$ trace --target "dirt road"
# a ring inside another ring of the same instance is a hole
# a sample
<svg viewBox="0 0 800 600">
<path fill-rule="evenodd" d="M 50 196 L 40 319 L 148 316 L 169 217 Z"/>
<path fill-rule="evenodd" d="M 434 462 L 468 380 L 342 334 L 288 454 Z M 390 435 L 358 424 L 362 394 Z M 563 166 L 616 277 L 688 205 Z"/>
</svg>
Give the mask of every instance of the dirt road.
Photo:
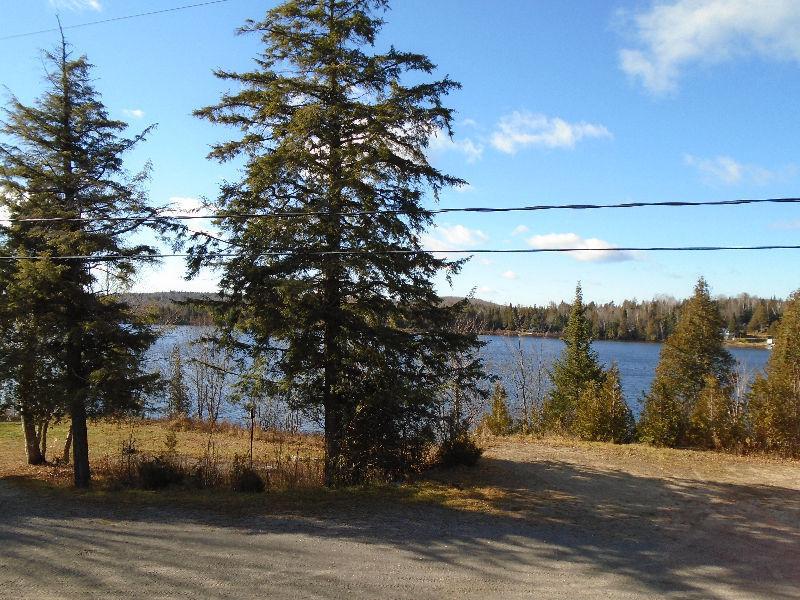
<svg viewBox="0 0 800 600">
<path fill-rule="evenodd" d="M 142 598 L 518 598 L 800 598 L 800 465 L 650 449 L 546 443 L 507 443 L 490 450 L 477 471 L 450 476 L 453 484 L 464 489 L 464 499 L 492 514 L 421 504 L 394 503 L 390 506 L 354 506 L 347 511 L 311 519 L 292 516 L 251 516 L 234 518 L 166 508 L 129 509 L 94 503 L 79 505 L 42 499 L 11 483 L 0 481 L 0 599 Z"/>
</svg>

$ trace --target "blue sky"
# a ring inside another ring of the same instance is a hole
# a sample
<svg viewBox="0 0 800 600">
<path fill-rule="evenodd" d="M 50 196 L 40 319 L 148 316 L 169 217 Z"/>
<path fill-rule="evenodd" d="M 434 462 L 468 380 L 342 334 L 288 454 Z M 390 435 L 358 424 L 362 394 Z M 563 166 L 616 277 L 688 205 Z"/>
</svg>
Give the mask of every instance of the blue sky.
<svg viewBox="0 0 800 600">
<path fill-rule="evenodd" d="M 800 195 L 800 117 L 796 108 L 800 90 L 800 3 L 790 0 L 549 1 L 507 0 L 395 0 L 378 44 L 427 53 L 444 73 L 464 84 L 448 101 L 458 111 L 455 137 L 432 139 L 430 158 L 438 166 L 469 181 L 469 188 L 444 193 L 441 207 L 677 200 L 707 200 Z M 159 128 L 130 158 L 131 168 L 153 161 L 152 200 L 192 207 L 200 197 L 214 197 L 221 178 L 234 176 L 233 168 L 206 161 L 208 145 L 226 133 L 191 116 L 192 110 L 215 102 L 225 87 L 211 75 L 212 68 L 246 69 L 259 48 L 258 39 L 232 34 L 246 18 L 260 18 L 275 2 L 262 0 L 231 0 L 223 4 L 68 31 L 70 42 L 96 66 L 97 85 L 113 115 L 128 120 L 135 130 L 156 122 Z M 587 298 L 601 301 L 669 294 L 684 298 L 699 275 L 705 275 L 716 294 L 750 293 L 783 296 L 800 286 L 799 251 L 624 255 L 604 253 L 475 256 L 450 287 L 439 281 L 442 295 L 462 295 L 475 288 L 477 296 L 497 302 L 540 303 L 570 298 L 579 279 Z M 425 238 L 429 248 L 598 247 L 655 245 L 800 244 L 800 207 L 763 205 L 746 207 L 523 213 L 443 216 Z M 59 11 L 65 26 L 188 4 L 188 0 L 4 0 L 0 37 L 50 27 Z M 0 82 L 24 100 L 30 100 L 41 90 L 41 49 L 57 42 L 53 33 L 1 41 Z M 182 281 L 182 261 L 171 258 L 157 270 L 143 272 L 134 290 L 214 289 L 212 273 L 191 282 Z"/>
</svg>

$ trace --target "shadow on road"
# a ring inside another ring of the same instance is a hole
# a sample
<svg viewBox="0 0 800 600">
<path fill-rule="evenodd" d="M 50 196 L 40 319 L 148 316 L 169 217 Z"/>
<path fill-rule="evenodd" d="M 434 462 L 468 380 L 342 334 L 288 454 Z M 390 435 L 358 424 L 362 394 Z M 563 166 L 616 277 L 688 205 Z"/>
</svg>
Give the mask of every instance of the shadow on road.
<svg viewBox="0 0 800 600">
<path fill-rule="evenodd" d="M 273 515 L 246 515 L 235 519 L 172 508 L 118 509 L 108 505 L 42 499 L 8 482 L 0 482 L 0 583 L 34 581 L 41 591 L 57 595 L 65 581 L 116 593 L 141 580 L 156 589 L 178 589 L 207 598 L 225 597 L 239 583 L 263 581 L 280 597 L 281 584 L 295 593 L 319 594 L 326 584 L 344 596 L 352 583 L 360 596 L 382 596 L 388 586 L 420 584 L 419 597 L 435 597 L 425 585 L 427 578 L 445 585 L 449 576 L 465 591 L 480 595 L 481 585 L 494 589 L 564 592 L 573 598 L 617 592 L 639 597 L 671 593 L 682 598 L 750 597 L 793 598 L 800 596 L 800 492 L 792 489 L 646 477 L 554 461 L 522 462 L 485 458 L 481 470 L 482 484 L 498 490 L 488 501 L 497 514 L 487 515 L 419 503 L 398 502 L 381 505 L 356 499 L 348 509 L 318 519 Z"/>
</svg>

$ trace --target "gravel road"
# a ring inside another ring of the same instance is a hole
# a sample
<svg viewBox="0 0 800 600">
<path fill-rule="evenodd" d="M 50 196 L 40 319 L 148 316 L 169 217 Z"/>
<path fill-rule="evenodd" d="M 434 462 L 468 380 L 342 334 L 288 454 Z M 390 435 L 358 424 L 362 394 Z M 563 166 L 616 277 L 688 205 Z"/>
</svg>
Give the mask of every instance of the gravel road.
<svg viewBox="0 0 800 600">
<path fill-rule="evenodd" d="M 42 498 L 11 482 L 0 480 L 0 599 L 169 598 L 217 599 L 230 598 L 551 598 L 800 598 L 800 464 L 761 463 L 736 459 L 692 460 L 635 450 L 511 443 L 490 450 L 478 471 L 464 476 L 461 486 L 480 485 L 473 494 L 487 504 L 493 515 L 421 504 L 399 504 L 377 508 L 360 506 L 323 517 L 271 516 L 226 517 L 176 509 L 150 507 L 138 510 L 94 502 L 81 504 Z"/>
</svg>

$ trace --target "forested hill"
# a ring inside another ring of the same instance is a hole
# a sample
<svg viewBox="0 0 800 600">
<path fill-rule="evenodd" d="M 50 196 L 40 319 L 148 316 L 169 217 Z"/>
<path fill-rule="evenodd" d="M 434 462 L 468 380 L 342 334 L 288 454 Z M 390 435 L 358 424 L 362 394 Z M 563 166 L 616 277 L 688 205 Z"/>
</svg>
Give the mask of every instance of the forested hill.
<svg viewBox="0 0 800 600">
<path fill-rule="evenodd" d="M 137 311 L 149 315 L 157 324 L 166 325 L 207 325 L 211 323 L 211 317 L 207 309 L 190 302 L 212 298 L 213 294 L 175 291 L 167 292 L 143 293 L 128 293 L 120 294 L 119 298 L 127 303 Z"/>
<path fill-rule="evenodd" d="M 649 301 L 627 300 L 621 303 L 587 303 L 588 315 L 592 324 L 594 338 L 602 340 L 663 341 L 673 330 L 683 302 L 672 297 L 659 296 Z M 487 332 L 523 332 L 537 335 L 560 336 L 568 320 L 570 305 L 564 302 L 540 306 L 503 305 L 472 298 L 467 309 L 473 315 L 480 329 Z M 717 299 L 727 329 L 733 337 L 768 334 L 783 312 L 784 300 L 766 299 L 743 294 L 734 297 L 721 297 Z M 462 298 L 445 297 L 445 303 L 452 303 Z"/>
<path fill-rule="evenodd" d="M 627 300 L 621 303 L 588 304 L 588 313 L 593 326 L 593 338 L 602 340 L 663 341 L 673 330 L 682 302 L 671 297 L 660 296 L 648 301 Z M 467 311 L 475 320 L 479 329 L 485 332 L 522 332 L 537 335 L 559 337 L 567 321 L 570 305 L 564 302 L 540 306 L 504 305 L 478 299 L 469 299 Z M 210 315 L 203 307 L 192 304 L 191 301 L 209 298 L 211 294 L 183 292 L 159 292 L 155 293 L 128 293 L 120 296 L 136 309 L 151 314 L 156 323 L 172 325 L 205 325 L 211 323 Z M 767 334 L 782 314 L 784 301 L 741 294 L 735 297 L 722 297 L 717 299 L 728 330 L 735 337 Z M 444 303 L 451 304 L 464 298 L 444 297 Z"/>
</svg>

